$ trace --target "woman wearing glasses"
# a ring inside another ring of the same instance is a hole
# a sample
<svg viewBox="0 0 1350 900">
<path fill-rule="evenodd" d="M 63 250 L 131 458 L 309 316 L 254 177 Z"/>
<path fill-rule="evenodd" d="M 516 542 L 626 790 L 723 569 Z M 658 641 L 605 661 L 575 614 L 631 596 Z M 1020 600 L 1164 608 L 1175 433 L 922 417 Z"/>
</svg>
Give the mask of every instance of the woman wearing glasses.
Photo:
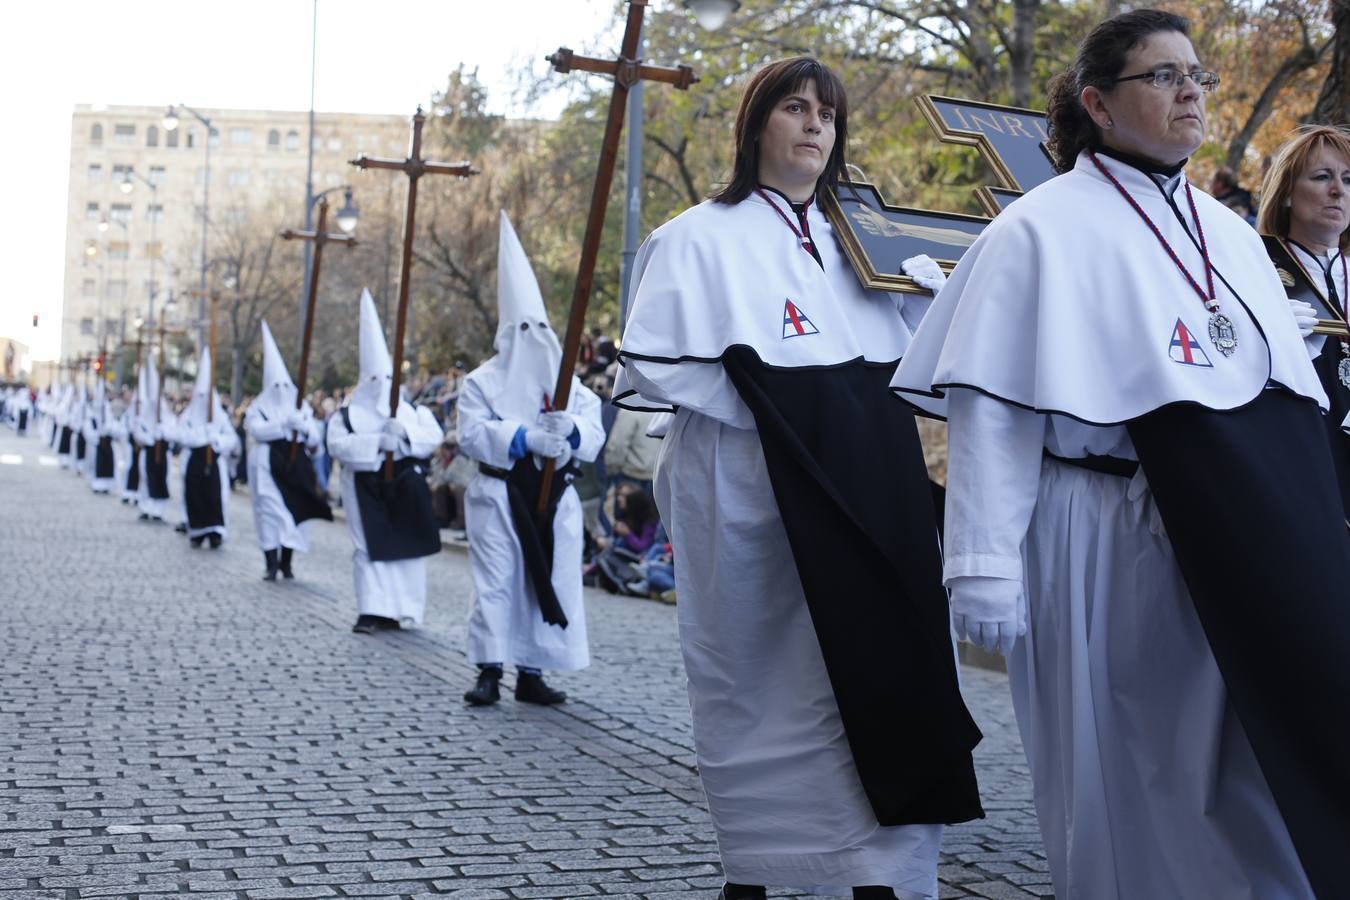
<svg viewBox="0 0 1350 900">
<path fill-rule="evenodd" d="M 1022 197 L 989 225 L 939 294 L 897 371 L 892 388 L 920 409 L 950 419 L 944 572 L 959 636 L 1007 654 L 1014 705 L 1030 765 L 1056 896 L 1078 900 L 1161 898 L 1303 898 L 1344 894 L 1341 858 L 1350 843 L 1350 615 L 1344 602 L 1350 579 L 1350 550 L 1319 407 L 1326 402 L 1286 299 L 1257 235 L 1243 220 L 1186 181 L 1184 165 L 1205 138 L 1205 96 L 1218 77 L 1202 70 L 1180 16 L 1139 9 L 1098 24 L 1080 47 L 1074 66 L 1051 84 L 1049 148 L 1063 174 Z"/>
</svg>

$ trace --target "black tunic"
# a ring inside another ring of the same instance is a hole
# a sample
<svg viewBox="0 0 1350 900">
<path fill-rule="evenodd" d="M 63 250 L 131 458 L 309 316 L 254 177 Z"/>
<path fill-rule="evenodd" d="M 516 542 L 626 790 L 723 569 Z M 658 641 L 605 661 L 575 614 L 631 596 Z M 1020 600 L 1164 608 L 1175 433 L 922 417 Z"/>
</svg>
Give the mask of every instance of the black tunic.
<svg viewBox="0 0 1350 900">
<path fill-rule="evenodd" d="M 184 487 L 189 530 L 199 532 L 224 528 L 224 516 L 222 504 L 222 490 L 219 461 L 214 452 L 208 464 L 207 453 L 210 447 L 191 448 L 185 470 Z"/>
<path fill-rule="evenodd" d="M 72 433 L 72 429 L 67 426 L 61 426 L 60 433 L 60 437 L 57 451 L 59 455 L 67 455 L 71 453 Z"/>
<path fill-rule="evenodd" d="M 319 484 L 312 461 L 302 446 L 296 446 L 291 440 L 279 439 L 268 443 L 267 449 L 271 474 L 284 503 L 297 525 L 312 519 L 332 521 L 333 517 L 326 493 Z"/>
<path fill-rule="evenodd" d="M 154 500 L 164 500 L 170 497 L 168 482 L 169 456 L 168 441 L 160 440 L 146 448 L 145 465 L 147 485 L 147 496 Z"/>
<path fill-rule="evenodd" d="M 433 509 L 430 489 L 427 483 L 427 460 L 407 457 L 393 462 L 392 479 L 386 479 L 384 462 L 374 472 L 354 472 L 354 485 L 368 557 L 372 562 L 389 562 L 424 557 L 441 551 L 440 536 Z M 353 434 L 348 408 L 344 406 L 340 410 L 343 427 Z"/>
<path fill-rule="evenodd" d="M 971 751 L 982 737 L 960 695 L 932 496 L 913 415 L 888 394 L 894 364 L 851 363 L 829 368 L 776 369 L 763 364 L 751 348 L 737 346 L 726 351 L 721 361 L 742 399 L 753 413 L 772 485 L 854 761 L 879 824 L 953 823 L 982 817 Z"/>
<path fill-rule="evenodd" d="M 125 491 L 132 493 L 139 491 L 140 480 L 140 458 L 142 449 L 133 437 L 130 441 L 131 455 L 125 483 Z"/>
<path fill-rule="evenodd" d="M 1350 846 L 1350 649 L 1350 541 L 1338 495 L 1325 428 L 1317 404 L 1282 390 L 1268 390 L 1238 411 L 1217 412 L 1191 404 L 1169 406 L 1141 417 L 1127 426 L 1201 622 L 1231 699 L 1318 898 L 1345 896 L 1344 858 Z"/>
<path fill-rule="evenodd" d="M 115 477 L 115 458 L 112 437 L 104 435 L 100 437 L 95 448 L 95 477 L 101 479 L 111 479 Z"/>
</svg>

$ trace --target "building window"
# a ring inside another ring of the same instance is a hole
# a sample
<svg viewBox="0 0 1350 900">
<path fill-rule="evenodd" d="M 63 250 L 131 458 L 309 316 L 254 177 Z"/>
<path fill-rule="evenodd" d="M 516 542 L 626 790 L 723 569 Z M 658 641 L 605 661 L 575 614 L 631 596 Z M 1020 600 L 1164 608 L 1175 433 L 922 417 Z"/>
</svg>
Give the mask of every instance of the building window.
<svg viewBox="0 0 1350 900">
<path fill-rule="evenodd" d="M 109 299 L 125 299 L 127 295 L 127 281 L 119 279 L 115 279 L 107 281 L 107 289 L 106 294 Z"/>
<path fill-rule="evenodd" d="M 249 183 L 249 171 L 246 169 L 230 169 L 227 173 L 227 184 L 231 187 L 246 187 Z"/>
<path fill-rule="evenodd" d="M 159 222 L 163 220 L 163 204 L 148 204 L 146 219 L 150 222 Z"/>
<path fill-rule="evenodd" d="M 127 259 L 129 254 L 129 249 L 127 241 L 111 241 L 106 244 L 109 259 Z"/>
<path fill-rule="evenodd" d="M 129 165 L 115 164 L 112 169 L 112 179 L 115 184 L 119 184 L 126 180 L 129 180 L 134 167 Z"/>
<path fill-rule="evenodd" d="M 334 152 L 340 152 L 342 148 L 342 140 L 338 137 L 330 137 L 327 142 L 327 150 Z"/>
<path fill-rule="evenodd" d="M 196 148 L 198 141 L 197 136 L 197 132 L 195 128 L 189 128 L 186 133 L 186 140 L 185 144 L 186 148 L 191 149 Z"/>
<path fill-rule="evenodd" d="M 123 145 L 134 145 L 136 129 L 134 124 L 118 124 L 114 126 L 114 142 Z"/>
<path fill-rule="evenodd" d="M 159 241 L 145 243 L 145 258 L 152 259 L 158 260 L 163 258 L 163 244 Z"/>
<path fill-rule="evenodd" d="M 104 334 L 110 335 L 120 333 L 122 324 L 120 319 L 106 319 L 104 325 L 105 330 Z"/>
<path fill-rule="evenodd" d="M 94 146 L 101 146 L 103 142 L 103 128 L 101 124 L 96 123 L 91 126 L 90 133 L 90 144 Z"/>
<path fill-rule="evenodd" d="M 98 202 L 89 202 L 86 206 L 86 219 L 92 221 L 100 221 L 100 207 Z"/>
<path fill-rule="evenodd" d="M 97 292 L 97 287 L 95 279 L 87 278 L 82 280 L 82 296 L 87 297 L 95 297 Z"/>
<path fill-rule="evenodd" d="M 230 142 L 232 145 L 241 146 L 251 145 L 252 137 L 252 130 L 247 128 L 232 128 L 230 131 Z"/>
<path fill-rule="evenodd" d="M 110 205 L 109 214 L 109 220 L 125 223 L 130 223 L 132 216 L 132 206 L 129 204 L 115 203 Z"/>
<path fill-rule="evenodd" d="M 82 318 L 80 321 L 80 331 L 82 335 L 94 335 L 94 318 Z"/>
<path fill-rule="evenodd" d="M 149 183 L 157 187 L 163 184 L 165 177 L 166 169 L 162 166 L 152 166 L 149 168 L 148 179 Z"/>
<path fill-rule="evenodd" d="M 102 180 L 103 171 L 101 164 L 89 164 L 87 171 L 87 181 L 90 183 L 96 183 Z"/>
<path fill-rule="evenodd" d="M 212 126 L 209 130 L 210 147 L 214 148 L 218 146 L 220 134 L 218 129 Z"/>
<path fill-rule="evenodd" d="M 294 130 L 287 131 L 286 140 L 286 151 L 294 151 L 299 149 L 300 144 L 300 140 L 298 132 Z"/>
<path fill-rule="evenodd" d="M 158 127 L 154 125 L 148 125 L 146 131 L 146 146 L 151 148 L 158 147 L 159 141 L 159 134 Z"/>
<path fill-rule="evenodd" d="M 166 131 L 166 135 L 165 146 L 169 148 L 177 148 L 179 144 L 179 134 L 177 129 Z"/>
<path fill-rule="evenodd" d="M 279 130 L 275 129 L 271 129 L 268 133 L 267 144 L 268 150 L 275 151 L 280 149 L 280 143 L 281 139 Z"/>
</svg>

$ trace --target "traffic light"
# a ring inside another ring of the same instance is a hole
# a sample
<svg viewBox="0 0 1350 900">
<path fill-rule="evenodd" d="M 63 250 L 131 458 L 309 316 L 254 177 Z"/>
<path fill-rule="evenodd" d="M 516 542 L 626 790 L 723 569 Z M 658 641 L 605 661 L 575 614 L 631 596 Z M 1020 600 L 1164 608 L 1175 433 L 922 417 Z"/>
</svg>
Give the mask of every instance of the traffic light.
<svg viewBox="0 0 1350 900">
<path fill-rule="evenodd" d="M 32 323 L 34 328 L 39 326 L 39 314 L 33 314 L 32 319 Z"/>
<path fill-rule="evenodd" d="M 104 353 L 100 352 L 98 356 L 94 361 L 93 366 L 93 370 L 96 374 L 102 372 L 104 367 L 105 357 Z"/>
</svg>

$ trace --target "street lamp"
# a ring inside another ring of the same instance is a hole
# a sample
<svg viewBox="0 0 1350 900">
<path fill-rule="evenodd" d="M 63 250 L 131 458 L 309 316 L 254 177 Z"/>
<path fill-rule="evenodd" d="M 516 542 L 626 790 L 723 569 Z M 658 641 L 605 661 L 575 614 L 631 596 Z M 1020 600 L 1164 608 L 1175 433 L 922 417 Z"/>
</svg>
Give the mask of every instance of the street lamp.
<svg viewBox="0 0 1350 900">
<path fill-rule="evenodd" d="M 696 20 L 701 27 L 710 31 L 719 29 L 726 21 L 740 6 L 739 0 L 683 0 L 684 7 L 692 12 Z"/>
<path fill-rule="evenodd" d="M 360 213 L 353 201 L 353 193 L 350 187 L 346 187 L 344 193 L 344 205 L 336 212 L 336 222 L 339 228 L 346 234 L 352 234 L 358 222 Z"/>
<path fill-rule="evenodd" d="M 202 229 L 201 262 L 199 288 L 199 319 L 197 339 L 199 347 L 203 345 L 203 324 L 206 317 L 207 239 L 209 216 L 210 153 L 212 128 L 211 120 L 189 106 L 180 103 L 177 107 L 170 105 L 162 121 L 164 128 L 171 132 L 177 129 L 181 123 L 178 108 L 185 110 L 205 126 L 205 155 L 204 188 L 202 211 Z"/>
</svg>

